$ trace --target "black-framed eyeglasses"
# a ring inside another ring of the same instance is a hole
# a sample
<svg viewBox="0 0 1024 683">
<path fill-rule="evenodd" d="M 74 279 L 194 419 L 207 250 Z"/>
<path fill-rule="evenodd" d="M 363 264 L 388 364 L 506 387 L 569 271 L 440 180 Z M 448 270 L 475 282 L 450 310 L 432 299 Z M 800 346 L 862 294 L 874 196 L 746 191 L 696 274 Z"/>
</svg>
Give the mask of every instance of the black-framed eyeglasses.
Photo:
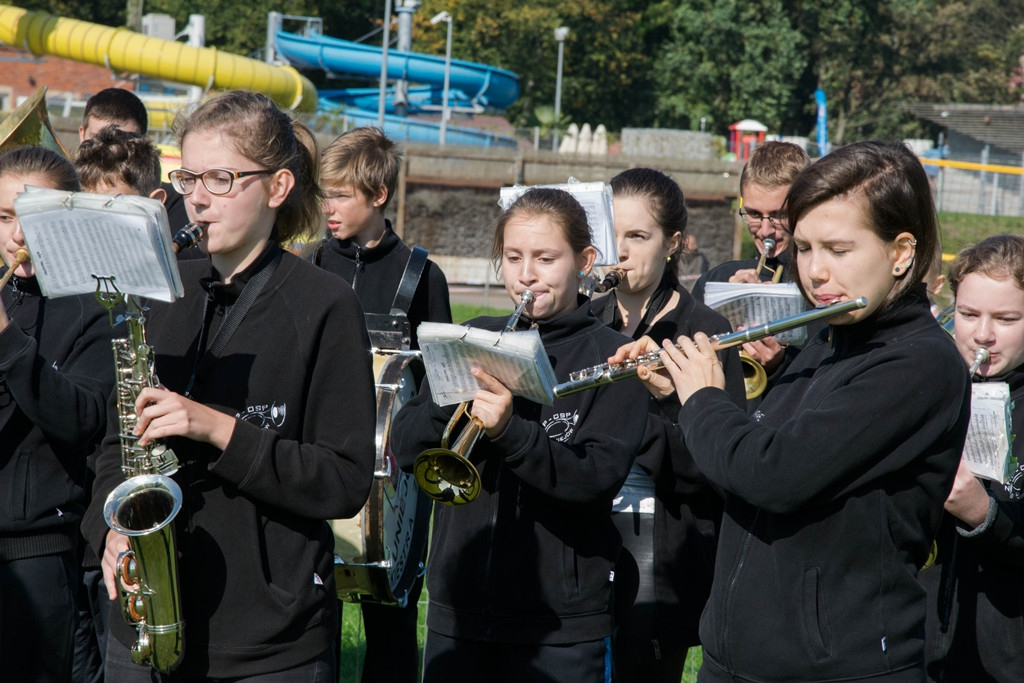
<svg viewBox="0 0 1024 683">
<path fill-rule="evenodd" d="M 758 227 L 763 221 L 767 219 L 773 228 L 784 227 L 788 226 L 788 217 L 775 214 L 766 214 L 741 208 L 738 213 L 749 226 L 754 227 Z"/>
<path fill-rule="evenodd" d="M 265 169 L 249 171 L 231 171 L 226 169 L 214 168 L 198 173 L 184 169 L 180 169 L 169 172 L 168 176 L 172 186 L 178 193 L 187 196 L 195 190 L 196 179 L 201 179 L 203 184 L 210 193 L 216 195 L 223 195 L 228 193 L 232 188 L 235 179 L 249 176 L 274 173 L 273 170 Z"/>
</svg>

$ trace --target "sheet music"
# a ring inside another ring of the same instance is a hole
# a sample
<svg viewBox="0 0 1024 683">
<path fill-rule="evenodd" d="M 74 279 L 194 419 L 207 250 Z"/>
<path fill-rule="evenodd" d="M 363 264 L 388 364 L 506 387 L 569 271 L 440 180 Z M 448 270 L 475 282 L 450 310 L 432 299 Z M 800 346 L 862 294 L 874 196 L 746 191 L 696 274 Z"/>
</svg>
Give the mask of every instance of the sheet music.
<svg viewBox="0 0 1024 683">
<path fill-rule="evenodd" d="M 555 381 L 554 373 L 536 330 L 508 332 L 502 333 L 452 324 L 424 322 L 417 329 L 417 336 L 433 400 L 439 405 L 444 406 L 472 400 L 477 390 L 485 387 L 471 373 L 472 366 L 478 366 L 501 381 L 514 394 L 542 404 L 551 405 L 554 399 L 553 388 Z"/>
<path fill-rule="evenodd" d="M 807 307 L 806 302 L 796 283 L 758 284 L 747 283 L 707 282 L 704 300 L 706 305 L 726 317 L 735 330 L 749 328 L 803 312 Z M 785 331 L 775 335 L 775 339 L 781 343 L 799 345 L 805 343 L 807 338 L 806 326 Z"/>
<path fill-rule="evenodd" d="M 598 253 L 594 266 L 609 266 L 619 263 L 614 232 L 612 201 L 613 196 L 610 184 L 602 182 L 581 182 L 571 178 L 569 183 L 531 186 L 516 185 L 501 188 L 499 203 L 503 210 L 507 210 L 518 197 L 533 187 L 541 187 L 561 189 L 573 195 L 585 210 L 592 235 L 592 243 Z"/>
<path fill-rule="evenodd" d="M 29 188 L 14 201 L 42 293 L 49 298 L 95 292 L 97 288 L 97 277 L 115 277 L 114 285 L 123 293 L 166 301 L 182 296 L 182 286 L 171 246 L 166 213 L 161 203 L 153 199 L 131 196 L 112 196 L 33 188 Z"/>
<path fill-rule="evenodd" d="M 972 383 L 971 417 L 962 458 L 975 476 L 1004 484 L 1010 478 L 1011 432 L 1011 405 L 1009 387 L 1005 382 Z"/>
</svg>

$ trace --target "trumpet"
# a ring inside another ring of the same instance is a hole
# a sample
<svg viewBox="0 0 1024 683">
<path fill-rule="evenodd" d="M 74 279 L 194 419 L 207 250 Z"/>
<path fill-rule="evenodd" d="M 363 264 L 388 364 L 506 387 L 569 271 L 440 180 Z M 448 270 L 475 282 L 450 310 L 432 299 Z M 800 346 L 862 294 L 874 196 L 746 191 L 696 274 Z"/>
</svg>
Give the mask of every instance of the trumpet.
<svg viewBox="0 0 1024 683">
<path fill-rule="evenodd" d="M 741 331 L 716 335 L 710 338 L 712 348 L 716 351 L 777 334 L 784 331 L 806 325 L 817 320 L 866 307 L 868 303 L 865 297 L 854 299 L 807 311 L 773 321 Z M 615 364 L 606 363 L 571 373 L 568 381 L 559 384 L 554 387 L 554 396 L 559 398 L 581 391 L 601 386 L 636 376 L 640 366 L 655 371 L 664 366 L 660 349 L 623 362 Z"/>
<path fill-rule="evenodd" d="M 478 470 L 467 457 L 485 428 L 480 419 L 468 414 L 470 402 L 461 402 L 442 433 L 440 448 L 427 449 L 417 457 L 412 470 L 417 483 L 427 496 L 439 502 L 450 505 L 459 505 L 471 502 L 479 493 L 481 480 Z M 525 290 L 521 295 L 519 304 L 508 320 L 503 332 L 513 331 L 525 308 L 536 299 L 533 291 Z M 448 443 L 452 432 L 464 416 L 468 417 L 468 423 L 450 449 Z"/>
<path fill-rule="evenodd" d="M 30 260 L 30 253 L 25 249 L 17 249 L 13 261 L 8 270 L 0 280 L 0 288 L 2 288 L 10 279 L 14 274 L 17 268 Z"/>
<path fill-rule="evenodd" d="M 774 269 L 766 265 L 766 259 L 769 258 L 776 245 L 776 241 L 770 237 L 763 240 L 763 246 L 764 250 L 761 255 L 756 269 L 756 273 L 759 278 L 763 269 L 773 274 L 772 283 L 778 283 L 781 279 L 783 271 L 783 265 L 777 265 Z"/>
<path fill-rule="evenodd" d="M 201 225 L 194 222 L 190 222 L 179 230 L 174 236 L 172 240 L 172 248 L 175 253 L 180 253 L 180 252 L 196 246 L 203 235 L 203 229 Z"/>
</svg>

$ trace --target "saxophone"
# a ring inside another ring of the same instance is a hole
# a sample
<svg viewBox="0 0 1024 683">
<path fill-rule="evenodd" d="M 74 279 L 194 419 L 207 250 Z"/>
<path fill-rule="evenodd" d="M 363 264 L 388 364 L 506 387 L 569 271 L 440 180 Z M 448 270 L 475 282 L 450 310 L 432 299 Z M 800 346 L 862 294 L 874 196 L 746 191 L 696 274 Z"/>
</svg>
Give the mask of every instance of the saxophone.
<svg viewBox="0 0 1024 683">
<path fill-rule="evenodd" d="M 146 340 L 144 312 L 132 297 L 121 294 L 108 279 L 113 291 L 101 292 L 98 283 L 96 298 L 112 312 L 115 304 L 124 303 L 126 312 L 122 317 L 128 332 L 128 337 L 113 340 L 116 375 L 116 390 L 122 470 L 127 479 L 111 492 L 105 501 L 103 513 L 106 523 L 112 530 L 129 537 L 129 549 L 119 554 L 117 570 L 122 616 L 137 629 L 138 639 L 131 649 L 131 658 L 134 663 L 167 672 L 175 669 L 184 652 L 184 624 L 181 607 L 176 547 L 173 520 L 181 508 L 182 492 L 171 476 L 179 467 L 174 452 L 158 442 L 140 446 L 134 431 L 138 421 L 134 405 L 142 389 L 160 384 L 153 369 L 154 353 Z"/>
</svg>

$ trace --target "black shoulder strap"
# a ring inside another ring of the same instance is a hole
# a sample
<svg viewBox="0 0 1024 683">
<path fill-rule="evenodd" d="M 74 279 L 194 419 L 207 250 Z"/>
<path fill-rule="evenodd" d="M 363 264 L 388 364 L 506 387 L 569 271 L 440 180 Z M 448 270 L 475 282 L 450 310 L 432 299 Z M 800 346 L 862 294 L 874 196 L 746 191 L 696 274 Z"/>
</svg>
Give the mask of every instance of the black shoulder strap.
<svg viewBox="0 0 1024 683">
<path fill-rule="evenodd" d="M 426 263 L 429 251 L 418 246 L 413 246 L 402 280 L 397 290 L 390 314 L 395 315 L 399 313 L 407 314 Z"/>
</svg>

